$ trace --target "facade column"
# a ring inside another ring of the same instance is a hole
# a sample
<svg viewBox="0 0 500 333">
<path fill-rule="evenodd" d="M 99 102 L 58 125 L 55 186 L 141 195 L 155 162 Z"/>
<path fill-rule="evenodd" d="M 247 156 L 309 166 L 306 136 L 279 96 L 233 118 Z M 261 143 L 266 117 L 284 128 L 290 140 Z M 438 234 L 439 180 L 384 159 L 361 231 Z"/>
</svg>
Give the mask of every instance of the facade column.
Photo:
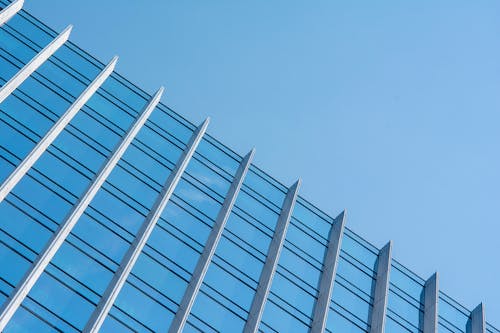
<svg viewBox="0 0 500 333">
<path fill-rule="evenodd" d="M 201 255 L 199 258 L 190 280 L 170 328 L 168 333 L 182 332 L 206 273 L 211 262 L 221 236 L 231 212 L 245 177 L 254 155 L 255 150 L 253 148 L 244 158 L 240 164 L 232 183 L 225 198 Z"/>
<path fill-rule="evenodd" d="M 24 0 L 15 0 L 2 10 L 0 12 L 0 26 L 1 26 L 13 17 L 22 7 L 24 3 Z"/>
<path fill-rule="evenodd" d="M 384 333 L 385 327 L 385 321 L 389 287 L 389 282 L 391 263 L 392 242 L 388 242 L 380 251 L 378 257 L 377 273 L 375 285 L 374 298 L 371 319 L 371 326 L 370 333 Z"/>
<path fill-rule="evenodd" d="M 31 60 L 12 77 L 5 85 L 0 88 L 0 103 L 2 102 L 37 69 L 52 55 L 67 41 L 72 30 L 72 26 L 70 25 Z"/>
<path fill-rule="evenodd" d="M 300 179 L 289 188 L 282 207 L 268 251 L 265 263 L 260 276 L 259 281 L 243 332 L 246 333 L 256 333 L 258 330 L 266 301 L 268 296 L 279 259 L 289 223 L 297 197 L 301 182 Z"/>
<path fill-rule="evenodd" d="M 480 303 L 471 313 L 470 317 L 470 321 L 471 333 L 486 333 L 486 326 L 485 319 L 484 304 Z"/>
<path fill-rule="evenodd" d="M 188 164 L 198 145 L 202 139 L 209 122 L 209 117 L 193 132 L 192 136 L 185 149 L 165 183 L 155 202 L 133 241 L 104 293 L 82 332 L 98 332 L 105 320 L 119 293 L 141 253 L 147 241 L 183 174 Z"/>
<path fill-rule="evenodd" d="M 315 306 L 311 328 L 311 333 L 323 333 L 325 330 L 330 304 L 333 287 L 336 274 L 338 259 L 340 252 L 346 217 L 346 213 L 345 211 L 336 217 L 331 227 L 329 238 L 328 246 L 324 260 L 319 286 L 318 298 Z"/>
<path fill-rule="evenodd" d="M 95 92 L 109 76 L 113 71 L 118 58 L 114 57 L 110 63 L 104 68 L 94 80 L 83 92 L 65 112 L 57 122 L 51 127 L 47 133 L 2 184 L 0 187 L 0 202 L 2 202 L 5 198 L 30 169 L 64 129 Z"/>
<path fill-rule="evenodd" d="M 151 100 L 114 151 L 112 155 L 96 175 L 83 196 L 75 205 L 66 218 L 59 226 L 44 249 L 35 260 L 2 309 L 0 316 L 0 333 L 4 329 L 7 324 L 21 304 L 70 233 L 75 225 L 118 162 L 128 147 L 150 115 L 155 108 L 160 99 L 164 88 L 160 88 L 159 90 Z"/>
<path fill-rule="evenodd" d="M 439 285 L 438 274 L 436 271 L 426 282 L 424 288 L 424 308 L 423 329 L 423 333 L 437 333 L 438 325 L 438 299 Z"/>
</svg>

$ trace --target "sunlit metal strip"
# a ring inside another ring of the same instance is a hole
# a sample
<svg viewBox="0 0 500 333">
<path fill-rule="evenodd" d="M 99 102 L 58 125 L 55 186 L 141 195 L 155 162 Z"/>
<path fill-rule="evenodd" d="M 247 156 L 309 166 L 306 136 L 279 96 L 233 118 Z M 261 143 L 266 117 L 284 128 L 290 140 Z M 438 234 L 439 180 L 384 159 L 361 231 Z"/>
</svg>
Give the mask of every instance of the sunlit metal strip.
<svg viewBox="0 0 500 333">
<path fill-rule="evenodd" d="M 318 296 L 314 310 L 311 328 L 311 333 L 323 333 L 325 330 L 330 304 L 331 298 L 336 272 L 339 254 L 340 252 L 346 216 L 346 212 L 344 211 L 335 219 L 330 230 L 329 241 L 323 264 L 323 269 L 320 280 Z"/>
<path fill-rule="evenodd" d="M 119 293 L 144 247 L 149 237 L 161 215 L 198 145 L 202 139 L 209 122 L 209 117 L 196 130 L 193 134 L 183 153 L 163 186 L 162 190 L 137 234 L 134 240 L 122 260 L 120 265 L 109 284 L 86 325 L 83 332 L 98 332 Z"/>
<path fill-rule="evenodd" d="M 241 162 L 219 212 L 204 248 L 203 252 L 199 258 L 190 281 L 182 298 L 179 308 L 169 329 L 169 333 L 182 332 L 183 329 L 201 285 L 203 281 L 214 254 L 223 231 L 239 192 L 246 174 L 251 163 L 255 152 L 253 148 L 244 158 Z"/>
<path fill-rule="evenodd" d="M 276 269 L 285 238 L 287 229 L 289 224 L 300 186 L 301 181 L 300 179 L 289 188 L 282 207 L 280 215 L 278 219 L 272 240 L 269 247 L 266 259 L 252 303 L 244 329 L 243 333 L 255 333 L 258 331 L 261 319 Z"/>
<path fill-rule="evenodd" d="M 99 74 L 94 80 L 83 92 L 51 128 L 26 157 L 0 186 L 0 201 L 1 203 L 46 150 L 64 129 L 67 125 L 95 92 L 109 76 L 113 71 L 119 57 L 114 57 L 111 61 Z"/>
<path fill-rule="evenodd" d="M 67 41 L 70 35 L 72 28 L 71 24 L 51 42 L 43 49 L 31 60 L 12 77 L 5 85 L 0 88 L 0 103 L 2 102 L 37 69 L 52 55 Z"/>
<path fill-rule="evenodd" d="M 71 231 L 94 197 L 116 165 L 130 144 L 142 127 L 158 103 L 163 92 L 161 87 L 145 108 L 114 151 L 112 155 L 104 166 L 99 171 L 89 186 L 85 193 L 74 206 L 66 218 L 60 225 L 44 249 L 36 259 L 16 289 L 2 309 L 0 317 L 0 332 L 4 329 L 31 289 L 52 259 Z"/>
<path fill-rule="evenodd" d="M 423 333 L 437 333 L 438 325 L 438 299 L 439 285 L 438 274 L 436 271 L 426 282 L 424 288 L 424 308 L 423 329 Z"/>
<path fill-rule="evenodd" d="M 471 312 L 470 319 L 470 332 L 473 333 L 486 333 L 486 327 L 485 316 L 484 305 L 485 304 L 481 303 Z"/>
<path fill-rule="evenodd" d="M 0 12 L 0 26 L 7 22 L 10 19 L 21 9 L 24 3 L 24 0 L 18 0 L 14 1 L 2 10 Z"/>
<path fill-rule="evenodd" d="M 391 262 L 392 242 L 388 242 L 380 251 L 378 257 L 377 273 L 375 285 L 374 298 L 371 319 L 371 326 L 370 333 L 384 333 L 385 327 L 385 322 L 387 306 L 389 286 L 389 281 Z"/>
</svg>

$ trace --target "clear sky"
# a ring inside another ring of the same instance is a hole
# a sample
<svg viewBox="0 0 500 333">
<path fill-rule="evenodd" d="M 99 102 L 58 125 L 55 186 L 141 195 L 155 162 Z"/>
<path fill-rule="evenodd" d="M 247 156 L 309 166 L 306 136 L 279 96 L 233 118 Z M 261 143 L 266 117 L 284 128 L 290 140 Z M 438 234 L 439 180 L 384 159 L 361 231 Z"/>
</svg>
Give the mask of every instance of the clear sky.
<svg viewBox="0 0 500 333">
<path fill-rule="evenodd" d="M 344 1 L 215 1 L 26 0 L 25 8 L 59 31 L 70 23 L 75 25 L 72 40 L 106 63 L 115 54 L 120 55 L 119 72 L 151 93 L 161 85 L 166 87 L 164 102 L 195 123 L 211 116 L 210 133 L 241 154 L 256 146 L 256 164 L 284 183 L 289 185 L 300 176 L 303 180 L 302 195 L 334 217 L 346 207 L 349 227 L 380 248 L 392 238 L 394 257 L 424 278 L 439 270 L 441 289 L 471 309 L 484 300 L 488 322 L 500 327 L 500 2 L 492 0 Z"/>
</svg>

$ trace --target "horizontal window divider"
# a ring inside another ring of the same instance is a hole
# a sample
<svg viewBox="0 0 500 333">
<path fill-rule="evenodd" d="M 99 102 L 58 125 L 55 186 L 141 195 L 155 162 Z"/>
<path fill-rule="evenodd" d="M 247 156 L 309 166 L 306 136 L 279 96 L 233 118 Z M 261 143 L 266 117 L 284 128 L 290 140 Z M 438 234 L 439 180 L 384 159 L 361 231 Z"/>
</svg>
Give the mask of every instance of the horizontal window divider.
<svg viewBox="0 0 500 333">
<path fill-rule="evenodd" d="M 263 196 L 252 187 L 244 183 L 242 186 L 241 191 L 242 191 L 254 199 L 262 205 L 277 215 L 281 214 L 280 213 L 280 209 L 277 205 L 270 201 L 265 197 Z"/>
<path fill-rule="evenodd" d="M 310 328 L 310 323 L 312 318 L 306 314 L 301 310 L 298 309 L 287 301 L 275 293 L 271 292 L 269 295 L 268 302 L 271 302 L 282 311 L 285 312 L 298 321 Z M 291 309 L 295 313 L 290 312 Z M 290 307 L 288 309 L 284 307 Z M 303 318 L 298 317 L 302 316 Z"/>
<path fill-rule="evenodd" d="M 423 288 L 424 286 L 426 281 L 417 275 L 412 271 L 404 266 L 399 262 L 395 259 L 393 257 L 392 264 L 393 268 L 398 270 L 399 271 L 404 275 L 409 278 L 413 281 L 418 284 Z"/>
<path fill-rule="evenodd" d="M 424 304 L 421 303 L 420 300 L 415 299 L 415 298 L 402 289 L 400 288 L 396 285 L 390 282 L 389 290 L 406 302 L 417 309 L 423 309 Z"/>
<path fill-rule="evenodd" d="M 29 306 L 25 305 L 20 306 L 25 310 L 30 313 L 39 320 L 46 324 L 53 329 L 59 332 L 63 332 L 61 329 L 54 324 L 50 322 L 46 319 L 41 316 L 36 310 L 32 310 Z M 58 317 L 49 310 L 42 306 L 40 303 L 30 299 L 30 300 L 45 311 L 46 311 L 53 316 L 54 316 L 60 320 Z M 64 323 L 74 329 L 74 327 L 73 326 L 68 324 L 69 323 L 62 322 Z"/>
<path fill-rule="evenodd" d="M 158 228 L 169 234 L 173 237 L 177 239 L 181 242 L 189 247 L 194 251 L 200 254 L 203 248 L 203 244 L 199 242 L 195 239 L 178 228 L 173 224 L 169 222 L 166 219 L 162 218 L 158 222 Z M 169 228 L 173 229 L 181 235 L 179 235 L 172 232 Z M 189 241 L 187 241 L 182 238 L 187 238 Z M 193 243 L 188 242 L 190 241 Z"/>
<path fill-rule="evenodd" d="M 326 248 L 326 247 L 328 243 L 328 239 L 324 237 L 326 236 L 320 234 L 302 221 L 294 216 L 292 216 L 291 223 L 305 234 L 315 241 L 321 244 Z"/>
<path fill-rule="evenodd" d="M 211 170 L 215 173 L 219 175 L 229 183 L 231 183 L 233 175 L 229 171 L 225 170 L 222 166 L 220 166 L 215 162 L 210 160 L 210 159 L 200 152 L 196 152 L 193 156 L 193 158 Z M 217 149 L 223 152 L 223 151 L 218 148 L 215 149 Z"/>
<path fill-rule="evenodd" d="M 369 294 L 362 290 L 354 284 L 347 279 L 345 278 L 341 275 L 337 274 L 336 277 L 335 283 L 337 284 L 337 283 L 342 286 L 354 295 L 364 301 L 368 304 L 370 305 L 373 301 L 373 297 Z M 336 278 L 338 277 L 339 279 Z"/>
<path fill-rule="evenodd" d="M 147 331 L 152 333 L 156 333 L 144 323 L 135 318 L 119 307 L 117 306 L 113 306 L 113 311 L 110 312 L 109 316 L 121 323 L 125 323 L 124 320 L 123 320 L 116 316 L 118 315 L 111 313 L 116 311 L 117 312 L 134 323 L 135 323 Z M 135 331 L 137 330 L 133 328 L 130 330 Z M 127 327 L 130 327 L 128 323 Z"/>
<path fill-rule="evenodd" d="M 371 278 L 375 278 L 375 271 L 367 266 L 362 262 L 341 248 L 340 257 L 343 259 Z"/>
<path fill-rule="evenodd" d="M 387 311 L 387 317 L 390 318 L 401 326 L 409 330 L 410 329 L 415 329 L 420 332 L 420 329 L 418 325 L 416 327 L 414 324 L 407 320 L 396 312 L 388 308 Z"/>
<path fill-rule="evenodd" d="M 172 272 L 187 283 L 191 274 L 192 273 L 174 261 L 161 252 L 157 249 L 149 245 L 146 245 L 145 248 L 144 254 L 151 258 L 151 259 L 155 259 L 154 254 L 158 255 L 161 259 L 162 258 L 171 264 L 173 268 L 169 267 L 162 263 L 162 266 Z M 178 272 L 172 269 L 175 268 L 179 270 L 179 272 Z M 180 272 L 181 272 L 186 276 L 182 276 Z M 156 258 L 157 262 L 160 262 L 157 260 Z"/>
<path fill-rule="evenodd" d="M 53 316 L 55 317 L 62 322 L 76 330 L 78 330 L 78 328 L 64 318 L 63 318 L 52 310 L 50 310 L 47 306 L 43 305 L 37 301 L 36 301 L 34 297 L 30 296 L 27 296 L 27 299 L 29 299 L 35 303 Z M 54 276 L 49 273 L 45 273 L 48 275 L 54 279 L 54 280 L 59 281 Z M 61 282 L 61 283 L 64 287 L 68 289 L 68 287 L 64 285 L 65 284 Z"/>
<path fill-rule="evenodd" d="M 230 275 L 238 281 L 255 291 L 258 282 L 246 273 L 242 271 L 221 256 L 215 254 L 212 263 Z M 248 279 L 251 283 L 243 280 L 243 278 Z M 207 285 L 209 283 L 203 282 Z M 231 269 L 228 268 L 223 266 L 227 266 Z M 234 270 L 233 273 L 230 269 Z"/>
<path fill-rule="evenodd" d="M 188 321 L 187 321 L 190 325 L 195 326 L 189 319 L 190 318 L 192 317 L 197 320 L 204 324 L 206 326 L 210 328 L 213 332 L 218 333 L 218 331 L 212 326 L 200 318 L 200 317 L 193 313 L 191 313 L 189 317 L 188 316 Z M 203 332 L 201 333 L 207 333 L 205 332 L 201 331 Z M 207 297 L 209 297 L 208 295 Z"/>
<path fill-rule="evenodd" d="M 285 248 L 289 251 L 308 264 L 319 271 L 322 271 L 322 262 L 321 262 L 314 257 L 308 254 L 305 250 L 291 242 L 287 240 L 285 240 L 284 247 Z"/>
<path fill-rule="evenodd" d="M 278 264 L 278 267 L 276 273 L 280 275 L 298 288 L 303 291 L 307 294 L 312 298 L 316 298 L 317 293 L 318 291 L 317 286 L 312 286 L 307 282 L 291 271 L 287 268 L 282 265 Z M 311 290 L 307 290 L 308 287 Z M 299 285 L 302 284 L 304 285 Z"/>
<path fill-rule="evenodd" d="M 330 309 L 343 317 L 347 320 L 349 321 L 360 328 L 366 331 L 368 327 L 369 328 L 370 328 L 370 324 L 362 319 L 352 312 L 338 303 L 334 301 L 333 300 L 330 306 Z M 358 322 L 356 322 L 352 320 L 356 320 Z M 339 308 L 335 308 L 335 307 L 335 306 Z M 343 311 L 338 311 L 341 310 Z"/>
<path fill-rule="evenodd" d="M 25 254 L 24 254 L 20 251 L 11 245 L 10 245 L 5 241 L 0 238 L 0 244 L 4 246 L 19 256 L 23 259 L 24 259 L 29 263 L 30 263 L 34 260 L 30 258 Z"/>
<path fill-rule="evenodd" d="M 39 219 L 35 217 L 31 214 L 28 214 L 25 210 L 21 208 L 17 205 L 15 207 L 21 211 L 32 219 L 37 222 L 49 231 L 53 233 L 56 229 L 58 224 L 50 217 L 36 208 L 14 193 L 11 193 L 11 196 L 6 200 L 13 205 L 14 205 L 14 202 L 10 198 L 14 198 L 20 202 L 44 217 L 47 221 L 52 223 L 54 227 L 54 228 L 49 227 L 48 225 L 44 223 Z"/>
<path fill-rule="evenodd" d="M 95 299 L 98 299 L 99 295 L 94 290 L 83 284 L 57 265 L 52 263 L 46 267 L 48 268 L 44 273 L 48 275 L 54 279 L 57 283 L 61 284 L 64 288 L 77 295 L 83 300 L 93 305 L 97 302 L 89 298 L 89 296 L 84 294 L 83 290 L 85 290 L 94 296 Z M 71 282 L 74 286 L 70 285 Z M 65 278 L 68 281 L 64 281 Z M 81 288 L 82 290 L 78 290 Z"/>
<path fill-rule="evenodd" d="M 128 329 L 133 332 L 134 332 L 134 328 L 128 323 L 125 322 L 121 319 L 114 316 L 110 313 L 109 316 L 112 320 L 114 320 Z M 139 325 L 142 325 L 136 321 Z M 126 317 L 130 318 L 129 316 Z"/>
<path fill-rule="evenodd" d="M 166 304 L 165 300 L 172 304 L 175 306 L 179 305 L 172 299 L 154 286 L 149 283 L 138 275 L 131 272 L 130 279 L 125 282 L 132 286 L 146 297 L 152 300 L 163 308 L 167 310 L 172 313 L 175 313 L 175 309 L 173 309 Z M 154 292 L 158 295 L 153 295 Z"/>
<path fill-rule="evenodd" d="M 192 210 L 200 216 L 202 216 L 202 218 L 198 217 L 198 219 L 202 220 L 205 224 L 211 228 L 214 222 L 214 218 L 210 217 L 203 212 L 199 209 L 194 206 L 178 195 L 174 192 L 172 196 L 174 198 L 178 200 L 182 205 L 186 205 L 188 209 Z M 186 210 L 187 211 L 186 207 L 182 208 Z M 207 221 L 211 222 L 210 225 Z"/>
<path fill-rule="evenodd" d="M 228 229 L 225 229 L 223 234 L 222 235 L 223 238 L 229 241 L 234 244 L 240 248 L 245 252 L 251 255 L 264 264 L 265 260 L 266 253 L 261 252 L 260 250 L 256 248 L 251 244 L 247 242 L 239 236 L 235 234 L 235 233 Z M 227 236 L 228 233 L 231 237 Z"/>
<path fill-rule="evenodd" d="M 272 239 L 273 234 L 273 230 L 256 218 L 249 213 L 245 210 L 241 208 L 235 203 L 234 208 L 233 206 L 232 214 L 234 214 L 245 221 L 249 224 L 253 226 L 258 230 L 271 239 Z"/>
<path fill-rule="evenodd" d="M 249 311 L 244 309 L 243 308 L 223 295 L 215 289 L 208 285 L 203 283 L 202 287 L 199 292 L 203 293 L 213 301 L 223 307 L 229 312 L 233 314 L 244 322 L 246 318 L 244 317 Z M 233 305 L 235 308 L 231 308 L 224 304 L 222 300 L 216 299 L 219 297 L 224 300 L 229 304 Z M 242 312 L 243 314 L 236 312 L 238 311 Z M 209 292 L 213 292 L 214 296 Z M 209 291 L 205 290 L 206 287 Z"/>
</svg>

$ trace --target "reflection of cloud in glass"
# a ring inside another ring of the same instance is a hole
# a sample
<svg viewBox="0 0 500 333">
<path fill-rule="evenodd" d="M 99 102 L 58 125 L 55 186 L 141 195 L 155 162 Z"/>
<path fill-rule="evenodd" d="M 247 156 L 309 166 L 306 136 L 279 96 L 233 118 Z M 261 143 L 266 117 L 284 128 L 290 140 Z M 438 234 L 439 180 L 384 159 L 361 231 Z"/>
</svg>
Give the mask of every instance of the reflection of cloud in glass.
<svg viewBox="0 0 500 333">
<path fill-rule="evenodd" d="M 187 199 L 188 202 L 203 203 L 209 202 L 213 199 L 211 199 L 206 195 L 201 192 L 190 187 L 185 186 L 181 186 L 183 187 L 178 188 L 178 192 L 177 194 L 181 197 Z"/>
<path fill-rule="evenodd" d="M 197 176 L 197 178 L 200 182 L 204 184 L 214 190 L 218 193 L 224 196 L 229 189 L 230 184 L 219 176 L 215 177 L 209 177 L 205 175 L 201 175 Z"/>
</svg>

